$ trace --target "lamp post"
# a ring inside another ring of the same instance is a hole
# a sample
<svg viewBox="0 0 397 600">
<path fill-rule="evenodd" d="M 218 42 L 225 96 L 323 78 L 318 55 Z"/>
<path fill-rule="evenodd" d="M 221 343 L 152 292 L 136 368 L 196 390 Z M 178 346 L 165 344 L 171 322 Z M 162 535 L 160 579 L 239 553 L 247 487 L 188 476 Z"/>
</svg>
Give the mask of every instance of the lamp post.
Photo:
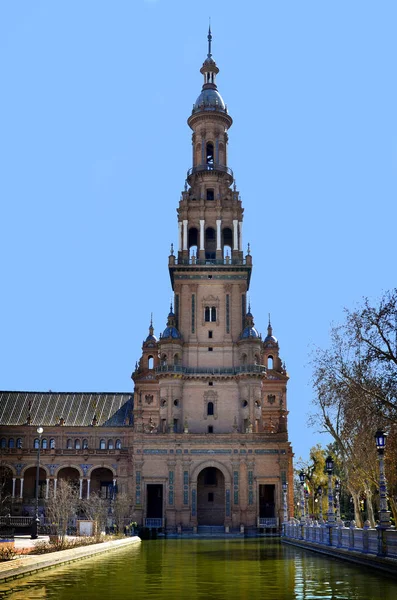
<svg viewBox="0 0 397 600">
<path fill-rule="evenodd" d="M 322 500 L 323 490 L 321 485 L 319 485 L 317 489 L 317 493 L 319 500 L 319 521 L 322 522 L 323 520 L 323 511 Z"/>
<path fill-rule="evenodd" d="M 288 484 L 287 482 L 283 482 L 282 486 L 283 494 L 283 521 L 286 522 L 288 521 L 288 515 L 287 496 Z"/>
<path fill-rule="evenodd" d="M 299 474 L 299 476 L 301 487 L 301 508 L 302 506 L 301 513 L 301 523 L 304 524 L 306 515 L 305 512 L 305 496 L 304 492 L 305 474 L 302 470 Z"/>
<path fill-rule="evenodd" d="M 386 443 L 386 438 L 387 434 L 381 430 L 378 430 L 375 435 L 376 445 L 378 453 L 379 465 L 379 492 L 380 496 L 379 523 L 378 527 L 382 529 L 391 528 L 390 515 L 390 511 L 388 511 L 387 498 L 387 485 L 384 468 L 384 451 Z"/>
<path fill-rule="evenodd" d="M 306 488 L 305 493 L 305 508 L 306 518 L 306 522 L 309 522 L 310 520 L 310 507 L 309 496 L 309 492 Z"/>
<path fill-rule="evenodd" d="M 327 519 L 327 523 L 329 527 L 333 527 L 335 524 L 334 501 L 333 496 L 332 478 L 334 466 L 334 462 L 331 456 L 328 456 L 326 460 L 326 469 L 328 476 L 328 506 Z"/>
<path fill-rule="evenodd" d="M 39 504 L 39 482 L 40 460 L 41 437 L 43 433 L 43 429 L 40 425 L 37 429 L 37 434 L 39 435 L 38 444 L 37 461 L 36 476 L 36 480 L 35 503 L 36 503 L 35 510 L 35 516 L 34 520 L 32 524 L 32 528 L 31 539 L 38 539 L 38 528 L 40 520 L 38 512 Z"/>
<path fill-rule="evenodd" d="M 341 517 L 340 514 L 340 480 L 336 478 L 335 483 L 335 496 L 336 510 L 336 514 L 337 522 L 339 522 Z"/>
</svg>

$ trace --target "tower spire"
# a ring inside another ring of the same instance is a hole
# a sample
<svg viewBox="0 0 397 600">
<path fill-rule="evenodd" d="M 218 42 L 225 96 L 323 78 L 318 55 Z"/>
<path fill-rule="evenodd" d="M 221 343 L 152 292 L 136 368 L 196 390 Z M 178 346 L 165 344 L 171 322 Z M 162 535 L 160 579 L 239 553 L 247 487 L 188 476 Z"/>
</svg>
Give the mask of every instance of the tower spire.
<svg viewBox="0 0 397 600">
<path fill-rule="evenodd" d="M 208 39 L 208 52 L 207 56 L 209 59 L 212 58 L 211 47 L 212 42 L 211 23 L 209 19 L 209 27 L 207 39 Z"/>
</svg>

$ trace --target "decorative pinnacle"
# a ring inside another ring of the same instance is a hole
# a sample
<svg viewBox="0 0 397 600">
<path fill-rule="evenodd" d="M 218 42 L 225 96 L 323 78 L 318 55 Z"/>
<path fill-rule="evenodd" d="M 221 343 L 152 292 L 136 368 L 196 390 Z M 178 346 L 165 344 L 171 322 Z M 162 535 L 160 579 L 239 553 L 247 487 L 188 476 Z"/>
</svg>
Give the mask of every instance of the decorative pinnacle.
<svg viewBox="0 0 397 600">
<path fill-rule="evenodd" d="M 153 327 L 153 313 L 151 313 L 150 326 L 151 327 Z"/>
<path fill-rule="evenodd" d="M 271 327 L 271 320 L 270 313 L 268 313 L 268 327 Z"/>
<path fill-rule="evenodd" d="M 211 24 L 209 24 L 208 37 L 207 35 L 208 43 L 208 52 L 207 57 L 210 58 L 212 57 L 211 49 L 212 37 L 211 28 Z"/>
<path fill-rule="evenodd" d="M 170 313 L 174 312 L 173 311 L 173 304 L 171 299 L 170 306 Z"/>
<path fill-rule="evenodd" d="M 250 255 L 250 243 L 248 243 L 247 250 L 247 255 Z"/>
<path fill-rule="evenodd" d="M 174 247 L 172 242 L 171 244 L 170 255 L 173 256 L 174 254 Z"/>
</svg>

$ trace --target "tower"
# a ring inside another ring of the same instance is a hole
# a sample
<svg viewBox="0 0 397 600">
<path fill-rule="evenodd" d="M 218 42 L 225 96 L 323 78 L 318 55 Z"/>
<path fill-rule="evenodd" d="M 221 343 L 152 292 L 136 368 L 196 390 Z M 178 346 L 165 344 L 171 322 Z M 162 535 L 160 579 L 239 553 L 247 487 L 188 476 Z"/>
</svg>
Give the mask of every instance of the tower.
<svg viewBox="0 0 397 600">
<path fill-rule="evenodd" d="M 174 298 L 163 333 L 156 340 L 152 327 L 142 349 L 142 357 L 132 376 L 135 383 L 134 402 L 134 443 L 142 455 L 146 454 L 147 476 L 157 481 L 165 477 L 169 496 L 161 516 L 166 514 L 168 525 L 193 526 L 211 524 L 255 526 L 262 519 L 277 519 L 281 511 L 281 482 L 288 480 L 290 484 L 290 503 L 292 499 L 292 453 L 287 434 L 287 372 L 280 359 L 278 340 L 274 337 L 269 317 L 268 335 L 263 340 L 257 329 L 247 300 L 252 268 L 251 251 L 243 252 L 243 208 L 232 170 L 228 164 L 228 133 L 233 121 L 218 90 L 216 80 L 219 70 L 212 56 L 212 35 L 209 29 L 207 56 L 200 70 L 205 81 L 187 122 L 192 132 L 192 160 L 178 206 L 178 249 L 175 254 L 172 245 L 168 265 Z M 164 454 L 182 455 L 183 465 L 168 459 L 168 474 L 153 446 L 154 439 Z M 154 499 L 142 507 L 142 519 L 155 512 Z M 139 469 L 145 469 L 139 457 Z"/>
</svg>

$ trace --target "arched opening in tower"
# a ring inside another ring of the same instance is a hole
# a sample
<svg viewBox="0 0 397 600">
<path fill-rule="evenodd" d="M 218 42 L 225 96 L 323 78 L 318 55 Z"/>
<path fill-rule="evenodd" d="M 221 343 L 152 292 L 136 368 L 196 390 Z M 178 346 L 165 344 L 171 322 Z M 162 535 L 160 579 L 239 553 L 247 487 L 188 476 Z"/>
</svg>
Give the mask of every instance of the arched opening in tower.
<svg viewBox="0 0 397 600">
<path fill-rule="evenodd" d="M 189 257 L 197 257 L 198 247 L 198 232 L 197 228 L 193 227 L 189 229 L 188 238 Z"/>
<path fill-rule="evenodd" d="M 209 165 L 213 165 L 214 163 L 214 146 L 212 142 L 208 142 L 206 145 L 206 163 Z"/>
<path fill-rule="evenodd" d="M 223 233 L 222 247 L 223 249 L 223 257 L 230 256 L 232 255 L 232 250 L 233 234 L 231 229 L 229 228 L 224 228 L 222 233 Z"/>
<path fill-rule="evenodd" d="M 206 229 L 205 236 L 205 251 L 206 259 L 209 260 L 214 260 L 216 257 L 216 238 L 215 231 L 213 228 L 209 227 Z"/>
</svg>

